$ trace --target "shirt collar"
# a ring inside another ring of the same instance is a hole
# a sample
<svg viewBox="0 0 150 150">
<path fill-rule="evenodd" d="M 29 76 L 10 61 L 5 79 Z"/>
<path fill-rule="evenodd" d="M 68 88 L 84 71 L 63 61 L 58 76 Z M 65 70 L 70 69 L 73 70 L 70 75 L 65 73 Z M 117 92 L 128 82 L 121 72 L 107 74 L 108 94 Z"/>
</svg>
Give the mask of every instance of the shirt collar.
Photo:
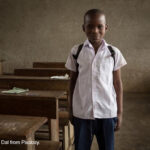
<svg viewBox="0 0 150 150">
<path fill-rule="evenodd" d="M 90 43 L 88 39 L 84 42 L 83 46 L 86 47 L 88 47 L 93 49 L 93 47 L 91 43 Z M 106 46 L 108 46 L 107 42 L 103 39 L 102 38 L 102 43 L 99 48 L 103 50 Z"/>
</svg>

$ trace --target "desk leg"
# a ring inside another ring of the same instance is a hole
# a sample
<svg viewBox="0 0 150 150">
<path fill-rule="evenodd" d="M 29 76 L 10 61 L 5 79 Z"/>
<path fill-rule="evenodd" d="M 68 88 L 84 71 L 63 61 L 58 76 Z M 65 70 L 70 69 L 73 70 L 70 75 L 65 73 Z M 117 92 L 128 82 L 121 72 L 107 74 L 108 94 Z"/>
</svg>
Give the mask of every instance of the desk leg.
<svg viewBox="0 0 150 150">
<path fill-rule="evenodd" d="M 58 99 L 56 99 L 56 119 L 52 119 L 48 118 L 48 122 L 49 130 L 50 140 L 55 141 L 59 141 L 59 115 L 58 110 L 59 112 L 58 107 Z"/>
<path fill-rule="evenodd" d="M 63 130 L 64 134 L 64 138 L 63 136 L 64 140 L 64 150 L 68 150 L 69 146 L 69 142 L 68 133 L 68 125 L 64 126 L 64 132 Z"/>
<path fill-rule="evenodd" d="M 27 150 L 35 150 L 35 145 L 33 144 L 27 144 Z M 35 141 L 34 134 L 36 133 L 32 134 L 28 137 L 26 141 L 29 142 L 27 141 L 31 142 L 29 141 Z"/>
<path fill-rule="evenodd" d="M 49 130 L 50 140 L 55 141 L 59 141 L 59 120 L 57 119 L 49 119 L 48 123 L 49 127 Z"/>
</svg>

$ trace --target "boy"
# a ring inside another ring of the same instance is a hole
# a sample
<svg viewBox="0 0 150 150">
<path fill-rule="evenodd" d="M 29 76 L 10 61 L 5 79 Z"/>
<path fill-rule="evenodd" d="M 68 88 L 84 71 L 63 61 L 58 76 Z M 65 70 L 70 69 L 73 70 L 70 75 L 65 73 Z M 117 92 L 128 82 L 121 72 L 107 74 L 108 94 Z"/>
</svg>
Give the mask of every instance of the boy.
<svg viewBox="0 0 150 150">
<path fill-rule="evenodd" d="M 91 144 L 93 139 L 93 135 L 96 135 L 97 140 L 98 144 L 100 150 L 114 150 L 114 131 L 119 130 L 122 122 L 123 105 L 122 90 L 123 92 L 121 77 L 121 70 L 120 68 L 127 64 L 120 51 L 117 48 L 106 43 L 104 36 L 108 27 L 106 23 L 106 20 L 104 12 L 98 9 L 91 9 L 85 13 L 84 18 L 83 30 L 88 38 L 82 45 L 76 45 L 73 47 L 65 65 L 67 69 L 71 70 L 70 93 L 70 119 L 74 126 L 75 138 L 75 150 L 90 150 Z"/>
</svg>

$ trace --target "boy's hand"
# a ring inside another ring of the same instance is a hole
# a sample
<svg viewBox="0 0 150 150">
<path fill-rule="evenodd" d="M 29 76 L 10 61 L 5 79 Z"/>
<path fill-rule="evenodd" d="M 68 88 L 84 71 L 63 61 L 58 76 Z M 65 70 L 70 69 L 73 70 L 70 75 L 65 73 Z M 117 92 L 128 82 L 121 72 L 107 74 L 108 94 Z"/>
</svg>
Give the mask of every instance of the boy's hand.
<svg viewBox="0 0 150 150">
<path fill-rule="evenodd" d="M 118 114 L 117 117 L 118 118 L 117 121 L 115 128 L 115 131 L 118 131 L 120 129 L 122 122 L 122 114 Z"/>
</svg>

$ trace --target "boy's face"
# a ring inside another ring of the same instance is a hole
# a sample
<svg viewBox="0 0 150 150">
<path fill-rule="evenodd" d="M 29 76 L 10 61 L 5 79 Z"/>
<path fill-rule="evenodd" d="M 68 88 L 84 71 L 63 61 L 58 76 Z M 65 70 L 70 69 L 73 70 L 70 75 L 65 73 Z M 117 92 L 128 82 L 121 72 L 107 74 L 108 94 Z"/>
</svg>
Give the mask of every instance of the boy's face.
<svg viewBox="0 0 150 150">
<path fill-rule="evenodd" d="M 92 44 L 100 43 L 105 34 L 105 33 L 107 29 L 107 27 L 105 17 L 103 14 L 96 14 L 94 15 L 87 15 L 85 18 L 83 26 L 83 31 L 86 33 L 87 37 Z"/>
</svg>

